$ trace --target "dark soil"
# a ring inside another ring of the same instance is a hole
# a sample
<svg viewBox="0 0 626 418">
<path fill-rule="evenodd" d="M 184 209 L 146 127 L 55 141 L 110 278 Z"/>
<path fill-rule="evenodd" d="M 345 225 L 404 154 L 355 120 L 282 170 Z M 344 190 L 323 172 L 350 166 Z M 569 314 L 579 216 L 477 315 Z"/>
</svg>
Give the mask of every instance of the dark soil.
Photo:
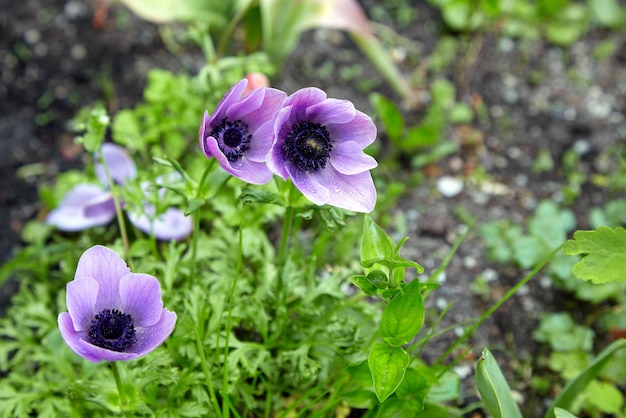
<svg viewBox="0 0 626 418">
<path fill-rule="evenodd" d="M 481 221 L 508 218 L 517 223 L 529 218 L 540 199 L 562 200 L 558 185 L 566 181 L 558 165 L 564 153 L 575 146 L 581 148 L 582 167 L 590 173 L 598 170 L 596 157 L 609 146 L 626 139 L 626 33 L 593 30 L 567 50 L 539 41 L 500 40 L 492 34 L 472 41 L 472 53 L 458 55 L 457 65 L 442 74 L 456 83 L 459 101 L 483 100 L 490 116 L 482 123 L 449 131 L 448 135 L 462 145 L 460 152 L 429 168 L 426 182 L 415 188 L 397 204 L 391 215 L 403 214 L 410 239 L 404 248 L 407 256 L 424 264 L 427 273 L 434 271 L 461 232 L 454 209 L 461 206 Z M 138 104 L 150 68 L 193 71 L 203 62 L 199 54 L 182 57 L 173 55 L 163 44 L 157 26 L 139 19 L 119 5 L 107 7 L 98 2 L 23 0 L 19 2 L 0 0 L 0 185 L 0 263 L 5 262 L 20 243 L 19 232 L 27 219 L 44 215 L 37 194 L 38 185 L 66 169 L 81 166 L 81 150 L 75 146 L 68 122 L 81 106 L 104 100 L 112 112 Z M 458 370 L 470 374 L 482 347 L 489 346 L 504 366 L 513 388 L 523 395 L 527 413 L 538 417 L 545 400 L 534 399 L 528 387 L 530 371 L 520 377 L 521 363 L 528 362 L 541 351 L 532 336 L 541 312 L 561 310 L 563 295 L 538 277 L 483 324 L 471 341 L 473 355 Z M 275 82 L 289 93 L 308 84 L 325 88 L 331 97 L 352 99 L 357 107 L 367 112 L 371 110 L 366 94 L 359 91 L 359 81 L 380 78 L 374 68 L 354 47 L 349 38 L 338 32 L 321 30 L 307 33 Z M 446 272 L 444 284 L 430 299 L 433 309 L 455 302 L 444 321 L 444 326 L 477 317 L 526 274 L 521 270 L 491 263 L 486 259 L 484 245 L 476 233 L 470 233 Z M 423 59 L 431 52 L 440 36 L 447 34 L 436 11 L 420 3 L 417 21 L 405 28 L 393 28 L 415 46 L 399 64 L 407 75 L 423 71 Z M 462 192 L 454 197 L 442 197 L 435 180 L 443 175 L 463 177 L 480 166 L 492 176 L 488 185 L 465 184 Z M 573 207 L 581 230 L 586 227 L 588 209 L 602 205 L 608 197 L 606 191 L 586 185 Z M 530 167 L 540 150 L 548 150 L 556 164 L 553 172 L 533 174 Z M 492 278 L 489 300 L 479 298 L 468 290 L 470 284 L 480 274 L 489 274 Z M 598 62 L 589 57 L 599 42 L 609 39 L 618 43 L 617 54 Z M 434 340 L 425 354 L 426 359 L 436 358 L 449 344 L 454 335 Z M 342 80 L 340 74 L 357 62 L 364 72 L 352 80 Z M 405 109 L 411 124 L 417 123 L 422 116 L 419 109 Z M 395 99 L 399 99 L 379 80 L 377 90 Z M 466 143 L 467 133 L 478 133 L 479 142 Z M 362 1 L 366 9 L 377 2 Z M 13 291 L 14 287 L 4 289 L 5 296 Z M 326 64 L 326 73 L 318 71 Z"/>
</svg>

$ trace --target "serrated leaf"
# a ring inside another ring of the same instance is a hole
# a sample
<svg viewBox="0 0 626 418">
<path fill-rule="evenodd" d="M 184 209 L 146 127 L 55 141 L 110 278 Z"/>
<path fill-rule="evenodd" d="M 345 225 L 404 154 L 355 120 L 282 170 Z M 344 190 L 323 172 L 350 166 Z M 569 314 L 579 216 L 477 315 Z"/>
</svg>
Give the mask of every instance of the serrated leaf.
<svg viewBox="0 0 626 418">
<path fill-rule="evenodd" d="M 424 322 L 424 306 L 421 291 L 421 286 L 419 280 L 414 280 L 392 299 L 384 309 L 382 315 L 380 327 L 380 333 L 382 337 L 389 345 L 398 347 L 407 343 L 415 337 L 422 327 Z"/>
<path fill-rule="evenodd" d="M 513 397 L 510 389 L 495 359 L 488 349 L 485 348 L 478 363 L 476 373 L 476 385 L 485 405 L 494 418 L 522 418 L 519 408 Z"/>
<path fill-rule="evenodd" d="M 390 346 L 384 343 L 376 343 L 373 346 L 368 359 L 368 364 L 372 375 L 375 392 L 377 397 L 380 402 L 384 402 L 388 397 L 394 393 L 402 381 L 409 363 L 409 357 L 403 348 Z"/>
<path fill-rule="evenodd" d="M 562 251 L 568 255 L 582 255 L 583 259 L 574 265 L 573 272 L 576 277 L 596 283 L 606 283 L 626 280 L 626 230 L 620 227 L 614 228 L 600 226 L 594 231 L 578 231 L 574 233 L 574 239 L 567 241 Z"/>
</svg>

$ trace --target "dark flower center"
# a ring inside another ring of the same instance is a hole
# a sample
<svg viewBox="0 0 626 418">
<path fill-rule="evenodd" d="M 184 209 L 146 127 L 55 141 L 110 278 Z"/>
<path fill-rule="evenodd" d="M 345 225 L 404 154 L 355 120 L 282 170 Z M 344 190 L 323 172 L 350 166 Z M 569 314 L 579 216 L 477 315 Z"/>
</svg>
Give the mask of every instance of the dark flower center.
<svg viewBox="0 0 626 418">
<path fill-rule="evenodd" d="M 330 157 L 330 153 L 332 149 L 332 140 L 325 126 L 307 121 L 295 123 L 288 134 L 283 147 L 287 159 L 296 164 L 301 171 L 315 171 L 325 168 L 327 162 Z"/>
<path fill-rule="evenodd" d="M 88 335 L 91 343 L 96 346 L 118 352 L 124 352 L 133 345 L 136 341 L 134 323 L 132 317 L 128 314 L 124 314 L 114 308 L 114 310 L 105 309 L 101 313 L 96 315 L 90 326 Z"/>
<path fill-rule="evenodd" d="M 211 131 L 210 136 L 215 138 L 220 149 L 230 162 L 234 162 L 240 158 L 249 147 L 251 135 L 248 135 L 248 128 L 247 124 L 240 120 L 235 120 L 234 122 L 230 122 L 226 117 Z"/>
</svg>

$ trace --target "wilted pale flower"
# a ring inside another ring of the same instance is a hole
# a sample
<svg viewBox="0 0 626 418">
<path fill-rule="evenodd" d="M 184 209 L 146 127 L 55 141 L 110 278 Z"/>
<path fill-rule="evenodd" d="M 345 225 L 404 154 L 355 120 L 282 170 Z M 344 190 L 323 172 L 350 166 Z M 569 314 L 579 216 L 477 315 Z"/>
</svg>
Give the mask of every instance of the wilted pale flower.
<svg viewBox="0 0 626 418">
<path fill-rule="evenodd" d="M 158 280 L 151 275 L 139 273 L 131 273 L 125 263 L 114 251 L 102 246 L 97 245 L 85 251 L 79 260 L 74 280 L 67 284 L 66 302 L 69 312 L 59 313 L 58 320 L 60 332 L 67 345 L 79 355 L 92 362 L 130 360 L 147 354 L 163 343 L 173 330 L 176 322 L 176 314 L 163 308 L 161 289 Z"/>
<path fill-rule="evenodd" d="M 350 101 L 345 100 L 329 99 L 322 90 L 311 87 L 299 90 L 287 98 L 275 121 L 275 141 L 267 158 L 268 167 L 275 173 L 285 179 L 291 178 L 294 184 L 309 200 L 318 205 L 326 204 L 359 212 L 371 212 L 376 204 L 376 190 L 369 170 L 377 166 L 376 160 L 362 151 L 376 139 L 376 127 L 369 117 L 356 109 Z"/>
<path fill-rule="evenodd" d="M 222 168 L 232 175 L 246 182 L 254 184 L 263 184 L 269 182 L 272 177 L 272 173 L 264 163 L 273 141 L 273 123 L 276 113 L 287 95 L 283 91 L 271 88 L 260 87 L 244 95 L 248 81 L 243 79 L 230 89 L 219 103 L 212 116 L 205 112 L 199 131 L 199 141 L 201 149 L 208 158 L 216 158 Z"/>
<path fill-rule="evenodd" d="M 111 191 L 103 187 L 92 184 L 78 184 L 68 192 L 59 205 L 48 214 L 46 222 L 64 231 L 77 231 L 109 223 L 116 215 L 115 205 Z M 128 212 L 128 218 L 136 227 L 146 233 L 152 233 L 158 240 L 181 240 L 191 233 L 193 227 L 191 219 L 185 216 L 183 212 L 174 208 L 169 208 L 162 214 L 155 216 L 155 207 L 145 202 L 144 207 L 144 213 Z M 111 143 L 107 143 L 102 145 L 102 155 L 114 182 L 121 184 L 136 177 L 137 173 L 135 164 L 122 147 Z M 95 174 L 103 185 L 108 184 L 105 168 L 98 161 L 95 165 Z"/>
</svg>

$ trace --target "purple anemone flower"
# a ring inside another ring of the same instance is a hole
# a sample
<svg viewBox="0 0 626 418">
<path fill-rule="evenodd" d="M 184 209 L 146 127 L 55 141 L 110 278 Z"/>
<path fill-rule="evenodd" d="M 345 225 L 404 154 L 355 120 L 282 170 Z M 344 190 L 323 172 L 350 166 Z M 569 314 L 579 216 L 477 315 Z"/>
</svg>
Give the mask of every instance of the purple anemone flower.
<svg viewBox="0 0 626 418">
<path fill-rule="evenodd" d="M 216 158 L 222 168 L 232 175 L 248 183 L 255 184 L 263 184 L 269 182 L 272 177 L 272 173 L 267 167 L 265 161 L 273 140 L 273 121 L 275 116 L 286 96 L 284 92 L 276 89 L 263 87 L 257 88 L 244 95 L 248 81 L 243 79 L 230 89 L 228 93 L 221 100 L 211 117 L 206 110 L 199 131 L 199 141 L 201 149 L 208 158 Z"/>
<path fill-rule="evenodd" d="M 46 222 L 64 231 L 74 232 L 96 226 L 105 225 L 115 218 L 116 212 L 112 193 L 108 189 L 92 184 L 78 184 L 68 192 L 59 205 L 48 214 Z M 191 233 L 193 226 L 191 219 L 185 216 L 183 212 L 174 208 L 167 208 L 164 214 L 155 215 L 155 209 L 153 205 L 145 202 L 143 213 L 135 211 L 127 211 L 129 220 L 139 229 L 145 233 L 152 234 L 159 240 L 182 240 Z M 123 147 L 113 144 L 107 143 L 102 145 L 102 154 L 112 178 L 117 184 L 123 184 L 128 180 L 134 179 L 137 175 L 136 166 Z M 104 166 L 98 162 L 95 165 L 95 174 L 103 185 L 107 185 L 108 182 Z M 169 176 L 166 182 L 170 183 L 179 180 L 180 176 Z M 157 183 L 162 184 L 166 181 L 157 178 Z M 159 194 L 160 198 L 165 190 L 161 188 Z"/>
<path fill-rule="evenodd" d="M 91 362 L 128 360 L 140 357 L 152 351 L 164 342 L 173 331 L 177 318 L 175 313 L 163 308 L 160 284 L 156 278 L 148 274 L 132 273 L 123 260 L 113 250 L 97 245 L 85 251 L 79 260 L 74 280 L 68 283 L 66 301 L 69 312 L 61 312 L 58 317 L 59 329 L 66 344 L 79 355 Z"/>
<path fill-rule="evenodd" d="M 369 170 L 377 166 L 376 160 L 362 151 L 375 140 L 377 133 L 375 125 L 369 117 L 356 109 L 350 101 L 327 98 L 326 94 L 320 89 L 311 87 L 299 90 L 287 98 L 275 120 L 275 141 L 267 158 L 268 167 L 275 173 L 284 179 L 290 178 L 294 184 L 309 200 L 318 205 L 326 204 L 358 212 L 372 212 L 376 202 L 376 190 Z"/>
</svg>

